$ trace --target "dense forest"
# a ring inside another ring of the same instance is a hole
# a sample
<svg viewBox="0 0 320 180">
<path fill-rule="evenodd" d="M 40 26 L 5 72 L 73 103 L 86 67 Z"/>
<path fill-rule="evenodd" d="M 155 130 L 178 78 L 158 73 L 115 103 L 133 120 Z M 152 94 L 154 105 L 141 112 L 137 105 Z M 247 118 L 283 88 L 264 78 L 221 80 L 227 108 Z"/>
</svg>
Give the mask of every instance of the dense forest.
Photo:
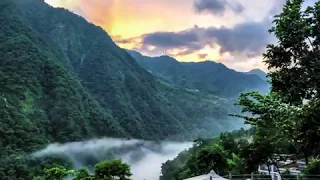
<svg viewBox="0 0 320 180">
<path fill-rule="evenodd" d="M 255 92 L 241 93 L 237 104 L 242 107 L 242 114 L 234 114 L 232 115 L 244 119 L 246 123 L 252 126 L 249 142 L 245 131 L 237 131 L 238 135 L 230 133 L 224 133 L 218 138 L 197 141 L 194 147 L 181 153 L 174 160 L 168 161 L 162 165 L 162 180 L 179 180 L 185 178 L 207 173 L 211 170 L 215 170 L 219 175 L 238 174 L 247 174 L 258 171 L 258 164 L 266 164 L 269 169 L 272 164 L 276 166 L 279 173 L 278 160 L 291 160 L 296 161 L 303 158 L 307 166 L 302 171 L 300 178 L 305 179 L 313 175 L 311 179 L 319 179 L 320 171 L 319 150 L 320 146 L 319 95 L 319 72 L 320 20 L 320 1 L 313 6 L 302 9 L 303 0 L 289 0 L 285 5 L 281 14 L 275 16 L 274 25 L 269 31 L 279 39 L 278 44 L 271 44 L 267 46 L 267 50 L 264 56 L 264 62 L 268 65 L 272 88 L 271 92 L 265 95 Z M 289 177 L 289 169 L 279 174 L 285 179 Z M 287 157 L 278 156 L 285 153 Z"/>
</svg>

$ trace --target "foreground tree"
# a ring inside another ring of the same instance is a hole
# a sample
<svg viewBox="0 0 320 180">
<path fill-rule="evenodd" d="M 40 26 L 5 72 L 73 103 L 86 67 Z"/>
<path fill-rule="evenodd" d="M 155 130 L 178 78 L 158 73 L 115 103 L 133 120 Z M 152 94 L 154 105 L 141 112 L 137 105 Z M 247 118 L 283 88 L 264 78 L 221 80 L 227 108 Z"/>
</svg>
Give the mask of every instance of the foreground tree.
<svg viewBox="0 0 320 180">
<path fill-rule="evenodd" d="M 269 74 L 272 80 L 272 91 L 278 93 L 287 102 L 291 104 L 302 104 L 303 99 L 319 98 L 320 78 L 320 36 L 319 22 L 320 8 L 320 2 L 315 3 L 314 7 L 309 7 L 303 11 L 301 9 L 303 0 L 288 0 L 283 9 L 283 12 L 275 17 L 274 22 L 275 26 L 269 31 L 274 34 L 278 40 L 278 44 L 271 44 L 267 46 L 267 52 L 263 55 L 270 71 Z"/>
<path fill-rule="evenodd" d="M 55 167 L 50 169 L 46 169 L 44 172 L 44 176 L 40 177 L 34 177 L 33 180 L 62 180 L 68 176 L 69 175 L 73 176 L 75 180 L 112 180 L 116 179 L 123 180 L 130 180 L 131 173 L 129 164 L 123 163 L 121 159 L 114 159 L 116 160 L 104 161 L 103 161 L 97 164 L 94 169 L 94 174 L 90 175 L 87 170 L 82 168 L 76 171 L 72 170 L 68 170 L 64 168 L 59 167 Z"/>
<path fill-rule="evenodd" d="M 253 153 L 257 150 L 256 157 L 252 157 L 250 158 L 256 162 L 249 162 L 252 164 L 262 163 L 270 161 L 275 161 L 274 154 L 278 154 L 289 153 L 289 146 L 292 141 L 298 136 L 295 125 L 297 116 L 299 112 L 300 108 L 283 103 L 278 95 L 271 93 L 267 95 L 262 95 L 256 92 L 247 93 L 241 94 L 239 98 L 238 105 L 242 106 L 242 113 L 251 114 L 249 115 L 235 115 L 238 117 L 245 119 L 245 123 L 249 124 L 255 128 L 255 132 L 252 143 L 247 151 Z"/>
<path fill-rule="evenodd" d="M 197 173 L 200 174 L 204 174 L 208 173 L 212 170 L 216 170 L 214 171 L 221 175 L 223 175 L 224 174 L 226 169 L 227 169 L 227 159 L 226 159 L 224 150 L 222 145 L 217 144 L 212 144 L 214 145 L 204 147 L 197 153 L 196 158 L 196 165 L 199 172 Z"/>
<path fill-rule="evenodd" d="M 320 124 L 319 120 L 320 114 L 320 103 L 319 99 L 320 81 L 320 15 L 320 2 L 315 3 L 315 5 L 302 10 L 302 6 L 303 0 L 288 0 L 283 9 L 283 12 L 275 17 L 274 26 L 270 31 L 278 40 L 278 44 L 271 44 L 267 46 L 267 52 L 263 55 L 266 63 L 270 71 L 269 76 L 271 77 L 272 89 L 271 93 L 265 96 L 255 93 L 246 93 L 241 95 L 239 99 L 239 105 L 243 106 L 243 112 L 247 112 L 252 114 L 252 116 L 237 116 L 244 118 L 248 124 L 250 124 L 256 128 L 256 133 L 254 139 L 254 143 L 258 143 L 262 146 L 267 145 L 269 151 L 261 160 L 272 159 L 273 154 L 278 153 L 290 152 L 298 155 L 303 154 L 307 164 L 310 156 L 316 155 L 315 148 L 319 147 L 320 139 Z M 307 103 L 302 103 L 307 100 Z"/>
<path fill-rule="evenodd" d="M 320 124 L 319 120 L 320 114 L 319 90 L 320 90 L 320 8 L 320 2 L 316 2 L 313 7 L 307 7 L 306 10 L 302 10 L 303 0 L 288 0 L 283 9 L 283 11 L 280 15 L 276 16 L 274 21 L 275 25 L 270 31 L 276 36 L 279 41 L 277 45 L 268 45 L 267 51 L 264 55 L 265 61 L 269 68 L 272 86 L 272 91 L 280 95 L 282 101 L 292 105 L 296 105 L 302 107 L 301 111 L 297 117 L 294 125 L 296 130 L 299 134 L 294 137 L 294 141 L 298 144 L 299 152 L 303 153 L 307 163 L 310 156 L 314 155 L 314 148 L 318 146 L 320 142 L 320 131 L 319 133 Z M 302 102 L 306 100 L 310 101 L 307 104 Z"/>
</svg>

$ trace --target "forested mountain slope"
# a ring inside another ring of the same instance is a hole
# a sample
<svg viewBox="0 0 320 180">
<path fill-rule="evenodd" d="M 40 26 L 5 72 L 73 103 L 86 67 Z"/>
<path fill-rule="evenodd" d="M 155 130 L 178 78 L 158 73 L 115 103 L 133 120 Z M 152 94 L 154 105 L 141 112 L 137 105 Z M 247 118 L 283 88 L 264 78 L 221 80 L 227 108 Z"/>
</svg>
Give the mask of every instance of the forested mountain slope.
<svg viewBox="0 0 320 180">
<path fill-rule="evenodd" d="M 43 41 L 34 35 L 32 31 L 23 20 L 18 10 L 11 0 L 1 1 L 1 31 L 0 35 L 1 41 L 0 51 L 1 55 L 0 67 L 1 83 L 0 89 L 1 93 L 1 118 L 1 123 L 6 123 L 0 126 L 4 132 L 12 130 L 16 137 L 35 138 L 31 136 L 23 136 L 19 129 L 27 128 L 30 133 L 41 134 L 45 134 L 47 138 L 57 141 L 62 142 L 100 135 L 125 135 L 123 129 L 111 117 L 107 115 L 82 87 L 73 75 L 67 71 L 57 58 L 49 49 Z M 23 140 L 21 145 L 16 148 L 22 148 L 24 143 L 29 143 L 29 140 Z M 4 141 L 10 141 L 10 137 L 0 139 Z"/>
<path fill-rule="evenodd" d="M 182 138 L 190 138 L 206 134 L 212 134 L 216 130 L 222 131 L 231 126 L 227 114 L 234 110 L 229 106 L 234 102 L 226 102 L 214 96 L 209 96 L 202 94 L 191 93 L 183 89 L 162 82 L 149 73 L 143 68 L 124 50 L 115 45 L 107 33 L 99 27 L 89 23 L 81 17 L 61 8 L 53 8 L 41 1 L 33 0 L 15 0 L 23 14 L 24 18 L 29 22 L 33 30 L 50 46 L 52 50 L 63 62 L 68 69 L 77 77 L 79 81 L 99 103 L 108 114 L 124 128 L 129 136 L 137 138 L 149 139 Z M 207 124 L 206 129 L 208 130 L 203 130 L 203 124 Z"/>
<path fill-rule="evenodd" d="M 20 178 L 30 179 L 26 164 L 26 158 L 22 153 L 28 153 L 36 150 L 51 142 L 62 142 L 78 140 L 93 137 L 106 136 L 125 137 L 126 133 L 122 127 L 113 119 L 107 114 L 103 110 L 90 96 L 77 80 L 64 66 L 50 50 L 48 46 L 39 38 L 32 31 L 22 17 L 12 0 L 2 0 L 0 3 L 0 117 L 0 178 L 6 180 L 12 180 Z"/>
<path fill-rule="evenodd" d="M 151 73 L 164 79 L 171 83 L 188 88 L 197 89 L 203 91 L 230 98 L 237 97 L 239 93 L 252 90 L 256 90 L 264 93 L 269 91 L 270 85 L 266 81 L 266 79 L 261 78 L 257 75 L 253 73 L 246 73 L 238 72 L 232 69 L 227 68 L 225 65 L 211 61 L 186 63 L 180 62 L 173 58 L 168 56 L 152 57 L 144 56 L 137 52 L 131 50 L 127 50 L 133 58 L 134 57 L 139 64 Z"/>
<path fill-rule="evenodd" d="M 174 112 L 162 105 L 162 99 L 157 93 L 155 79 L 135 62 L 124 50 L 115 45 L 107 33 L 99 27 L 89 23 L 81 17 L 61 8 L 53 8 L 41 1 L 33 0 L 16 0 L 24 16 L 31 26 L 33 30 L 45 40 L 57 55 L 61 58 L 72 73 L 75 74 L 81 83 L 109 114 L 126 129 L 129 134 L 137 138 L 158 138 L 162 139 L 169 135 L 177 134 L 178 132 L 182 133 L 187 128 L 179 122 L 181 115 L 177 117 Z"/>
</svg>

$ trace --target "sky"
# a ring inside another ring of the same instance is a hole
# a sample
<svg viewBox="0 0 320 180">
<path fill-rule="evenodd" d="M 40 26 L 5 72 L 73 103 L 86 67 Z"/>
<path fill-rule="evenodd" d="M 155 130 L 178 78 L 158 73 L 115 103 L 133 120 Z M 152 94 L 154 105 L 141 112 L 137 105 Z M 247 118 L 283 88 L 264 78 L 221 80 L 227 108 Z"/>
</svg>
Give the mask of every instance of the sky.
<svg viewBox="0 0 320 180">
<path fill-rule="evenodd" d="M 269 34 L 268 31 L 272 26 L 272 17 L 281 12 L 285 0 L 177 0 L 66 0 L 44 0 L 54 7 L 64 7 L 85 18 L 89 21 L 102 27 L 120 47 L 128 49 L 136 50 L 145 55 L 152 56 L 169 55 L 180 61 L 192 61 L 196 62 L 210 60 L 222 63 L 231 68 L 241 71 L 246 71 L 258 68 L 266 71 L 267 69 L 263 61 L 262 54 L 265 50 L 266 45 L 277 42 L 274 36 Z"/>
</svg>

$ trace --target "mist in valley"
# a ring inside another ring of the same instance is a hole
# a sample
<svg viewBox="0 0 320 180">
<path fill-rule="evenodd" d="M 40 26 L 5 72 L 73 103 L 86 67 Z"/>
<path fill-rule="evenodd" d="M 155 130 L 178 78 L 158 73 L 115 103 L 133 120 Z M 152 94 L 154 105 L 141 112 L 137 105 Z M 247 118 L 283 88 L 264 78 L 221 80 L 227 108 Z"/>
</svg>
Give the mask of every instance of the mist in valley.
<svg viewBox="0 0 320 180">
<path fill-rule="evenodd" d="M 54 143 L 49 145 L 45 148 L 31 154 L 32 158 L 42 158 L 59 155 L 66 157 L 74 165 L 73 169 L 85 168 L 92 172 L 94 164 L 104 160 L 108 160 L 116 158 L 120 158 L 125 162 L 131 165 L 131 171 L 133 174 L 132 178 L 135 180 L 155 180 L 159 178 L 161 170 L 161 164 L 174 158 L 182 151 L 192 146 L 193 143 L 189 142 L 174 142 L 164 141 L 156 143 L 148 141 L 133 139 L 129 140 L 112 138 L 103 138 L 101 139 L 96 139 L 78 142 L 71 142 L 63 144 Z"/>
</svg>

